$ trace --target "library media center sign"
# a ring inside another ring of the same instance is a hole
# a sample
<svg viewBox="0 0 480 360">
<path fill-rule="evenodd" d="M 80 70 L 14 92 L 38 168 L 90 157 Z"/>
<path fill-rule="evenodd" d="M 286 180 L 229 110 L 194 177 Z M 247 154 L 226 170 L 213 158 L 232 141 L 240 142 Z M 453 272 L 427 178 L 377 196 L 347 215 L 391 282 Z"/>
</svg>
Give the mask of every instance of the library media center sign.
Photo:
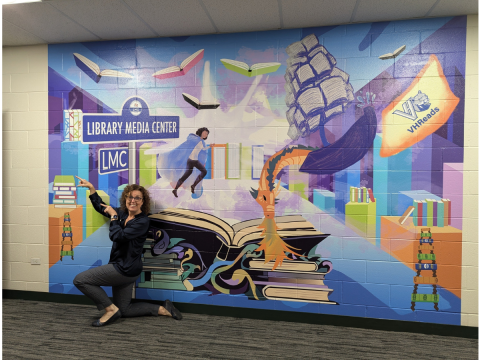
<svg viewBox="0 0 480 360">
<path fill-rule="evenodd" d="M 145 141 L 179 137 L 179 116 L 150 116 L 148 106 L 144 100 L 138 97 L 131 97 L 124 104 L 121 115 L 115 114 L 83 114 L 81 142 L 90 144 L 95 143 L 111 143 L 128 142 Z"/>
<path fill-rule="evenodd" d="M 128 99 L 123 105 L 121 114 L 83 114 L 82 121 L 77 122 L 81 130 L 81 141 L 86 144 L 105 143 L 112 143 L 145 141 L 179 137 L 179 116 L 151 116 L 148 106 L 144 100 L 138 97 L 133 97 Z M 121 171 L 129 169 L 129 152 L 131 149 L 125 148 L 99 149 L 99 173 L 102 174 Z"/>
</svg>

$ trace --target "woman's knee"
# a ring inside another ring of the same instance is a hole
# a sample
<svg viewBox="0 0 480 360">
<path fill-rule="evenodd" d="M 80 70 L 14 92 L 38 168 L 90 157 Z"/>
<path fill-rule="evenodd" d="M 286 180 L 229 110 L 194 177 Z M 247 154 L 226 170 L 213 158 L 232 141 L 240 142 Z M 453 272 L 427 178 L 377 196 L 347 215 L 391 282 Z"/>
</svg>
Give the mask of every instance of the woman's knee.
<svg viewBox="0 0 480 360">
<path fill-rule="evenodd" d="M 80 284 L 81 286 L 81 280 L 79 279 L 79 275 L 78 275 L 74 278 L 73 283 L 74 285 L 78 287 Z"/>
<path fill-rule="evenodd" d="M 73 283 L 76 287 L 81 286 L 84 284 L 85 284 L 84 277 L 83 278 L 82 273 L 76 275 L 73 281 Z"/>
</svg>

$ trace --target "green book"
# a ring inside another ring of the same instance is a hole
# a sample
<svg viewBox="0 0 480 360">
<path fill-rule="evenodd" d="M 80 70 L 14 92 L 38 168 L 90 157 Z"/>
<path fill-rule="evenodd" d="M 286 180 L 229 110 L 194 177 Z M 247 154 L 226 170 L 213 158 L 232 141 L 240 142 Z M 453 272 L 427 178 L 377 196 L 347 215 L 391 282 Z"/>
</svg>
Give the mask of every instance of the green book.
<svg viewBox="0 0 480 360">
<path fill-rule="evenodd" d="M 438 201 L 437 206 L 437 227 L 444 227 L 444 215 L 445 217 L 444 210 L 444 205 L 443 201 Z"/>
<path fill-rule="evenodd" d="M 435 254 L 417 254 L 417 259 L 420 260 L 436 260 L 436 258 Z"/>
<path fill-rule="evenodd" d="M 169 281 L 161 281 L 163 282 L 157 281 L 145 281 L 144 283 L 140 282 L 137 287 L 144 288 L 166 289 L 171 290 L 187 290 L 187 289 L 184 284 L 180 281 L 175 282 Z"/>
<path fill-rule="evenodd" d="M 433 201 L 435 200 L 429 199 L 425 199 L 425 200 L 427 203 L 427 226 L 433 226 Z"/>
<path fill-rule="evenodd" d="M 181 275 L 179 275 L 176 273 L 164 273 L 155 271 L 154 273 L 153 271 L 151 277 L 152 281 L 160 281 L 158 282 L 165 281 L 181 281 Z"/>
<path fill-rule="evenodd" d="M 140 146 L 138 161 L 139 180 L 139 184 L 147 188 L 154 184 L 157 179 L 156 172 L 157 174 L 156 165 L 157 154 L 149 155 L 145 153 L 152 148 L 153 144 L 151 143 L 145 143 Z"/>
<path fill-rule="evenodd" d="M 219 59 L 222 63 L 227 69 L 238 73 L 248 77 L 251 77 L 260 75 L 270 73 L 277 71 L 281 64 L 277 62 L 265 63 L 258 63 L 251 66 L 243 62 L 227 59 Z"/>
<path fill-rule="evenodd" d="M 75 185 L 75 179 L 73 175 L 57 175 L 56 177 L 55 175 L 53 186 L 67 186 L 74 187 Z"/>
<path fill-rule="evenodd" d="M 412 294 L 411 297 L 411 301 L 416 302 L 432 302 L 434 303 L 439 301 L 439 295 L 437 294 Z"/>
</svg>

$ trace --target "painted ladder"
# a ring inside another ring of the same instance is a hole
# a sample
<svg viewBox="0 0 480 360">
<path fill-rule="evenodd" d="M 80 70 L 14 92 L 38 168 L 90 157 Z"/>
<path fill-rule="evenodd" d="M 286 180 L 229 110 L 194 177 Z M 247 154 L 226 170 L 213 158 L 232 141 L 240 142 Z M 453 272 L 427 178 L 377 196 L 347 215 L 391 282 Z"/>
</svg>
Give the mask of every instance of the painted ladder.
<svg viewBox="0 0 480 360">
<path fill-rule="evenodd" d="M 64 214 L 63 228 L 62 233 L 62 238 L 60 256 L 60 260 L 63 261 L 63 257 L 66 256 L 71 256 L 71 259 L 74 260 L 73 243 L 73 235 L 72 231 L 71 220 L 69 212 L 68 212 Z M 64 251 L 64 246 L 70 246 L 72 250 L 68 251 Z"/>
<path fill-rule="evenodd" d="M 411 308 L 414 312 L 416 302 L 423 302 L 434 303 L 434 309 L 439 312 L 438 304 L 439 298 L 439 294 L 437 294 L 437 288 L 438 278 L 436 274 L 437 269 L 436 258 L 434 251 L 433 240 L 430 228 L 421 228 L 421 236 L 419 240 L 418 252 L 417 256 L 418 262 L 415 266 L 417 273 L 413 279 L 414 281 L 414 290 L 411 296 Z M 418 294 L 417 292 L 419 284 L 431 284 L 433 288 L 432 294 Z M 420 276 L 422 271 L 432 271 L 432 276 Z M 431 263 L 421 263 L 425 260 L 431 261 Z M 421 252 L 425 250 L 425 254 Z"/>
</svg>

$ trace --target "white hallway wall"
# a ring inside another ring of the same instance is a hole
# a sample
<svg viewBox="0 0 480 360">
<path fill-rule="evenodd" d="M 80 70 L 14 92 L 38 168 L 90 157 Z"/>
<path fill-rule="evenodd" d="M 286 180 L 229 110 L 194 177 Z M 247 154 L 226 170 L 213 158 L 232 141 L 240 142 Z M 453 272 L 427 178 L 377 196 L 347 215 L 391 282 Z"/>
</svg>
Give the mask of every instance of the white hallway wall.
<svg viewBox="0 0 480 360">
<path fill-rule="evenodd" d="M 45 44 L 38 46 L 12 47 L 3 48 L 3 107 L 2 111 L 3 137 L 3 245 L 3 289 L 48 292 L 48 143 L 48 48 Z M 462 275 L 462 325 L 471 326 L 478 326 L 478 74 L 478 15 L 469 15 L 467 25 L 467 54 L 465 94 L 465 120 L 464 211 Z M 30 258 L 40 258 L 41 265 L 30 265 Z"/>
</svg>

